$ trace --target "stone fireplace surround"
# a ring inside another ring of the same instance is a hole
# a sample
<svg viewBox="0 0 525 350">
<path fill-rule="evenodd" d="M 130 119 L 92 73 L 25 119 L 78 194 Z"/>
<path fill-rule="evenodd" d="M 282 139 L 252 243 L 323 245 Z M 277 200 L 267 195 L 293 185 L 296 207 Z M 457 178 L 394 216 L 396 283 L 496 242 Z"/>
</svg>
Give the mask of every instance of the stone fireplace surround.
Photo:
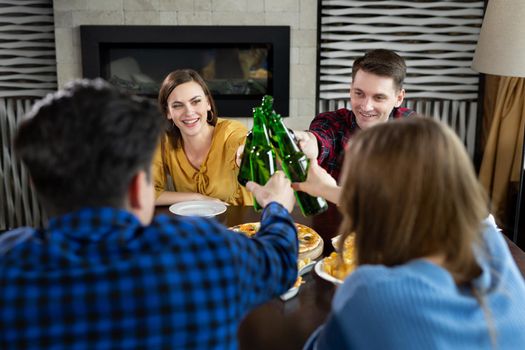
<svg viewBox="0 0 525 350">
<path fill-rule="evenodd" d="M 58 83 L 62 86 L 71 79 L 82 77 L 80 39 L 79 25 L 285 25 L 291 28 L 289 117 L 286 121 L 288 126 L 295 129 L 306 129 L 315 114 L 316 65 L 317 59 L 317 19 L 318 1 L 314 0 L 137 0 L 54 0 L 54 13 Z M 247 126 L 251 128 L 251 118 L 240 118 Z"/>
</svg>

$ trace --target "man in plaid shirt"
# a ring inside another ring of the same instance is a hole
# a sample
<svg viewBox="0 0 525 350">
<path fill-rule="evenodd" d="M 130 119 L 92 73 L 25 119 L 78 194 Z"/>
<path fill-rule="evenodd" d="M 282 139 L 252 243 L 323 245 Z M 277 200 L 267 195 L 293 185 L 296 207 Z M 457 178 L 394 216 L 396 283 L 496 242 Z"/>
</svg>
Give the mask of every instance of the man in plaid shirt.
<svg viewBox="0 0 525 350">
<path fill-rule="evenodd" d="M 235 349 L 238 325 L 245 314 L 255 306 L 283 293 L 294 283 L 297 275 L 297 244 L 296 230 L 289 213 L 295 202 L 290 182 L 278 171 L 264 187 L 249 182 L 248 186 L 264 209 L 259 233 L 252 239 L 230 231 L 213 219 L 159 216 L 153 219 L 154 191 L 151 176 L 151 161 L 164 119 L 152 103 L 125 95 L 101 80 L 72 83 L 64 90 L 41 100 L 21 125 L 14 140 L 15 149 L 29 170 L 34 186 L 50 218 L 48 227 L 43 230 L 21 228 L 0 235 L 0 349 Z"/>
<path fill-rule="evenodd" d="M 400 107 L 406 94 L 402 87 L 406 74 L 406 65 L 404 59 L 391 50 L 379 49 L 369 52 L 354 61 L 352 69 L 352 82 L 350 88 L 350 100 L 352 111 L 345 108 L 319 114 L 312 121 L 308 132 L 300 131 L 294 131 L 305 154 L 310 158 L 317 158 L 319 164 L 333 177 L 338 181 L 345 151 L 351 136 L 360 130 L 383 122 L 412 115 L 416 112 L 409 109 Z"/>
</svg>

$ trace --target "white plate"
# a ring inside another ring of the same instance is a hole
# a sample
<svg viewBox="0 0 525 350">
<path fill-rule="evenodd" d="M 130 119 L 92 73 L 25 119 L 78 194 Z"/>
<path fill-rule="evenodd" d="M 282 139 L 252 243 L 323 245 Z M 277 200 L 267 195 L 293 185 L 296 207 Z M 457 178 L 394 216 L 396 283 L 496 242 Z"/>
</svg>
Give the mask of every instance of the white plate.
<svg viewBox="0 0 525 350">
<path fill-rule="evenodd" d="M 302 267 L 302 268 L 298 270 L 298 274 L 301 276 L 311 271 L 314 266 L 316 263 L 316 261 L 312 261 L 310 262 Z"/>
<path fill-rule="evenodd" d="M 281 300 L 286 301 L 296 296 L 299 290 L 300 286 L 296 287 L 293 287 L 281 295 L 280 296 Z"/>
<path fill-rule="evenodd" d="M 280 296 L 280 298 L 284 301 L 288 300 L 294 297 L 298 292 L 302 284 L 305 283 L 304 280 L 303 281 L 299 286 L 290 288 L 290 289 Z M 311 261 L 311 262 L 307 264 L 300 269 L 298 271 L 298 275 L 301 276 L 311 271 L 313 267 L 316 263 L 316 261 Z"/>
<path fill-rule="evenodd" d="M 193 216 L 210 217 L 218 215 L 225 212 L 227 208 L 226 205 L 220 202 L 212 201 L 186 201 L 171 205 L 169 208 L 170 212 L 171 212 L 177 215 L 186 216 Z"/>
<path fill-rule="evenodd" d="M 317 275 L 323 279 L 324 279 L 337 285 L 343 284 L 343 281 L 332 276 L 324 271 L 322 264 L 323 264 L 323 260 L 320 260 L 315 264 L 314 269 Z"/>
</svg>

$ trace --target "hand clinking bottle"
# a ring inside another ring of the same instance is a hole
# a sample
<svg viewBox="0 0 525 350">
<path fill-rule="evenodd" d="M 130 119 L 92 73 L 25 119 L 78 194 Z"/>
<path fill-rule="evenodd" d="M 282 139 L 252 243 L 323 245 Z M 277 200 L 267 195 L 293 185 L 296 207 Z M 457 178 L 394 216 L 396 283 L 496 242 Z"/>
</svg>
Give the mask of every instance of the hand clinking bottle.
<svg viewBox="0 0 525 350">
<path fill-rule="evenodd" d="M 266 183 L 274 173 L 276 169 L 276 160 L 274 151 L 270 139 L 263 112 L 261 107 L 255 107 L 253 113 L 253 127 L 251 133 L 250 149 L 244 149 L 243 162 L 249 164 L 249 175 L 248 179 L 264 186 Z M 254 198 L 254 209 L 257 211 L 261 211 L 261 207 Z"/>
<path fill-rule="evenodd" d="M 280 159 L 283 170 L 289 179 L 293 182 L 304 182 L 307 177 L 309 164 L 309 160 L 301 150 L 297 143 L 292 131 L 285 126 L 280 115 L 274 112 L 270 115 L 269 122 L 272 144 L 277 154 Z M 328 207 L 326 200 L 320 197 L 314 197 L 302 191 L 296 191 L 295 195 L 303 215 L 308 216 L 315 215 L 325 211 Z"/>
</svg>

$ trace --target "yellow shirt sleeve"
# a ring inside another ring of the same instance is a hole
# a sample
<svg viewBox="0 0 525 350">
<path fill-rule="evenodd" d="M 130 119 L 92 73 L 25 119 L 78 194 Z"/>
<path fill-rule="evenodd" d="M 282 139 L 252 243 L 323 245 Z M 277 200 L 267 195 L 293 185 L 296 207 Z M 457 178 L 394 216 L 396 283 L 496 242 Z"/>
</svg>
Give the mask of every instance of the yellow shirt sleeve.
<svg viewBox="0 0 525 350">
<path fill-rule="evenodd" d="M 181 192 L 195 192 L 219 199 L 232 205 L 253 205 L 252 195 L 238 183 L 237 178 L 239 170 L 235 162 L 236 152 L 239 146 L 243 144 L 248 130 L 241 122 L 219 118 L 217 124 L 214 129 L 214 133 L 210 150 L 204 162 L 198 170 L 193 167 L 188 160 L 182 148 L 173 149 L 168 141 L 167 137 L 163 139 L 164 143 L 164 150 L 158 149 L 155 155 L 153 167 L 156 194 L 157 198 L 163 191 L 167 177 L 163 169 L 167 169 L 173 180 L 175 189 Z"/>
<path fill-rule="evenodd" d="M 167 178 L 166 176 L 164 163 L 163 160 L 162 147 L 161 143 L 167 141 L 167 140 L 164 134 L 156 148 L 153 159 L 152 170 L 153 183 L 155 191 L 155 198 L 158 198 L 163 191 L 165 190 Z"/>
</svg>

